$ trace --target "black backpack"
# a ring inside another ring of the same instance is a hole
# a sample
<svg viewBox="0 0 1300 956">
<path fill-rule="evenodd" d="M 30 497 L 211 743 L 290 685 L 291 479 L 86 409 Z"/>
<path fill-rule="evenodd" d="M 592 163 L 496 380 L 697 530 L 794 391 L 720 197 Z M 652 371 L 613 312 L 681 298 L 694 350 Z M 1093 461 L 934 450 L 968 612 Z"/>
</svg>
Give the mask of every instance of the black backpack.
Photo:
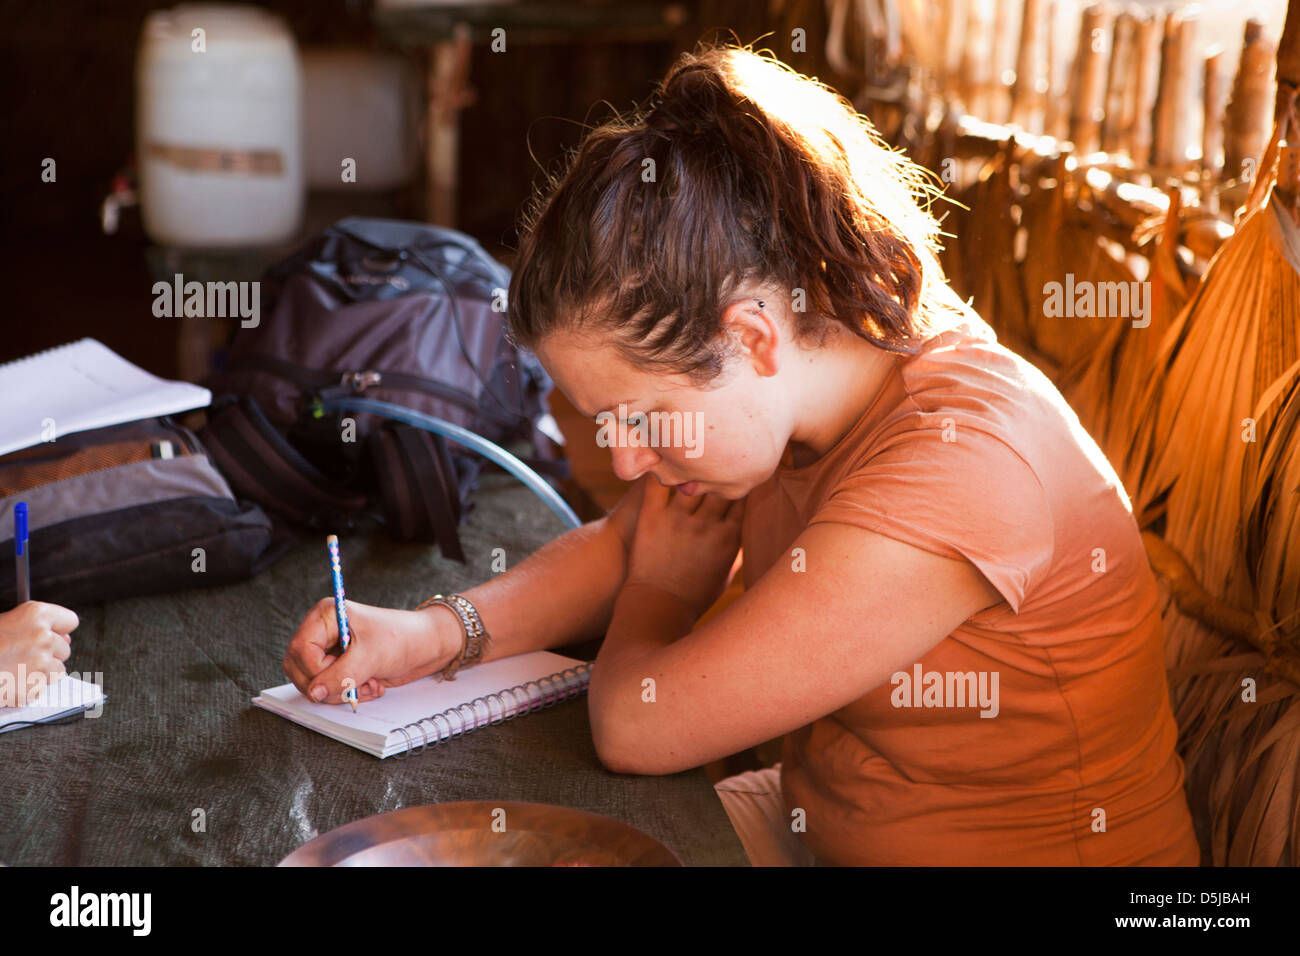
<svg viewBox="0 0 1300 956">
<path fill-rule="evenodd" d="M 211 457 L 237 492 L 293 524 L 317 530 L 351 529 L 362 512 L 377 504 L 395 538 L 436 541 L 446 556 L 464 561 L 456 527 L 470 508 L 469 495 L 486 460 L 459 444 L 425 430 L 364 412 L 322 411 L 320 400 L 349 396 L 378 399 L 450 421 L 508 449 L 554 480 L 568 475 L 546 399 L 553 385 L 536 357 L 508 341 L 505 319 L 510 273 L 471 238 L 453 230 L 402 221 L 350 218 L 341 220 L 268 271 L 262 283 L 260 323 L 237 331 L 224 366 L 204 383 L 215 395 L 207 423 L 200 435 Z"/>
</svg>

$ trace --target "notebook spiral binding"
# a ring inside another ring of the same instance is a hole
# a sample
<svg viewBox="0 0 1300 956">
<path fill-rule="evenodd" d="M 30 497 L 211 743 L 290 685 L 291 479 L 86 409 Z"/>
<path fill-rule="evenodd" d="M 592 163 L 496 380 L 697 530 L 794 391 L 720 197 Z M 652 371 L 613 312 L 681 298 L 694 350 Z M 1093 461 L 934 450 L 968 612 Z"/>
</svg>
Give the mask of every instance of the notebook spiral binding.
<svg viewBox="0 0 1300 956">
<path fill-rule="evenodd" d="M 493 694 L 481 696 L 459 706 L 395 728 L 389 732 L 402 734 L 406 741 L 406 749 L 396 755 L 399 760 L 424 752 L 430 744 L 436 745 L 450 738 L 479 727 L 502 723 L 524 714 L 548 708 L 559 702 L 584 692 L 588 685 L 592 664 L 586 663 Z M 421 734 L 418 748 L 408 731 Z M 427 723 L 436 736 L 430 741 L 430 733 L 422 726 Z M 486 719 L 481 719 L 480 702 L 486 713 Z M 461 713 L 469 708 L 468 719 Z M 500 713 L 493 713 L 493 703 Z"/>
</svg>

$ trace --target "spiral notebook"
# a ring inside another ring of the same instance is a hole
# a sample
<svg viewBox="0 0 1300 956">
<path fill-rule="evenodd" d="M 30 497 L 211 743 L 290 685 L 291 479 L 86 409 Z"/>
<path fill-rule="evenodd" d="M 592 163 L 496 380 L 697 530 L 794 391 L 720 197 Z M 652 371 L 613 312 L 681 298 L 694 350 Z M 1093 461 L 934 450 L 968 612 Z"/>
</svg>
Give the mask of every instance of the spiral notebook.
<svg viewBox="0 0 1300 956">
<path fill-rule="evenodd" d="M 95 339 L 83 339 L 0 365 L 0 394 L 5 396 L 4 416 L 0 418 L 0 456 L 58 436 L 205 407 L 211 403 L 211 391 L 191 383 L 161 379 L 131 363 Z"/>
<path fill-rule="evenodd" d="M 389 689 L 377 700 L 361 702 L 355 715 L 347 704 L 317 704 L 300 693 L 292 683 L 265 690 L 251 702 L 287 719 L 380 758 L 416 752 L 463 733 L 550 706 L 559 701 L 579 695 L 587 689 L 592 664 L 546 651 L 536 651 L 496 660 L 460 671 L 453 682 L 434 677 Z"/>
</svg>

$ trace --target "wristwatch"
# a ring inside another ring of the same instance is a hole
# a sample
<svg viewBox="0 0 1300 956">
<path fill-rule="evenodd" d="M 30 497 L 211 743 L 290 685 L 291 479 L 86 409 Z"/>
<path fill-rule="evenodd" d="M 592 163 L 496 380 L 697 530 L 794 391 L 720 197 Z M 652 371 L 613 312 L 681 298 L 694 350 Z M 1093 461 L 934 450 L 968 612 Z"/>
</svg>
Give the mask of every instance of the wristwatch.
<svg viewBox="0 0 1300 956">
<path fill-rule="evenodd" d="M 437 604 L 448 608 L 455 614 L 461 625 L 464 640 L 460 652 L 442 671 L 443 680 L 454 680 L 456 672 L 461 668 L 471 666 L 481 661 L 489 645 L 491 639 L 476 608 L 467 598 L 459 594 L 444 595 L 437 594 L 418 605 L 417 610 Z"/>
</svg>

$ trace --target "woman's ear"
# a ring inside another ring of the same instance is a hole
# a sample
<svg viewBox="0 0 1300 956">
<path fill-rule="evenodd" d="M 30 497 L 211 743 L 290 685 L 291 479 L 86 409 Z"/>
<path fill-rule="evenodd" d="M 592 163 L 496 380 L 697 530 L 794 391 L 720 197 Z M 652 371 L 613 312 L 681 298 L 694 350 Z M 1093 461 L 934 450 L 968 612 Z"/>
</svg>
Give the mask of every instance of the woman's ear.
<svg viewBox="0 0 1300 956">
<path fill-rule="evenodd" d="M 731 337 L 742 359 L 751 362 L 756 373 L 764 377 L 774 376 L 780 370 L 780 351 L 784 336 L 784 329 L 774 318 L 770 307 L 765 300 L 745 299 L 733 303 L 726 308 L 722 318 L 722 333 Z"/>
</svg>

